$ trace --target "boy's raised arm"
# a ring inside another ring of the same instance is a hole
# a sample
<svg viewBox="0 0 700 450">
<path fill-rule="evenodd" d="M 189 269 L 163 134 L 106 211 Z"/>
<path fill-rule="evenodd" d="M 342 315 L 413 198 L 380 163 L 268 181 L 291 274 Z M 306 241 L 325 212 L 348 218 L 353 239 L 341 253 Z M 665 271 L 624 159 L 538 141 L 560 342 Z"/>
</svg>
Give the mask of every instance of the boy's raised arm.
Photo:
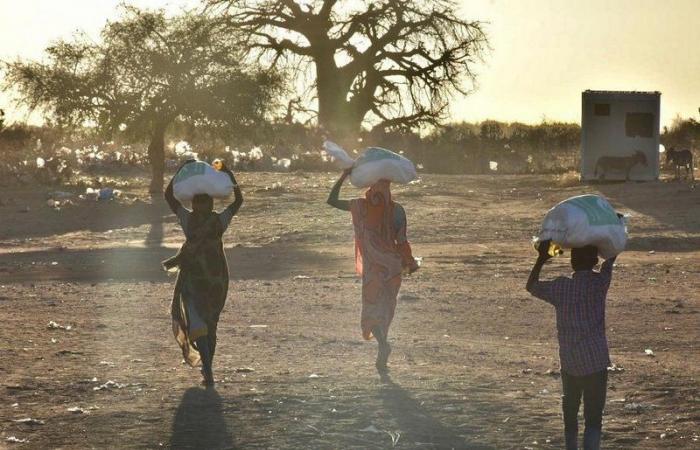
<svg viewBox="0 0 700 450">
<path fill-rule="evenodd" d="M 538 258 L 535 263 L 528 278 L 526 285 L 526 290 L 531 294 L 536 297 L 551 303 L 552 302 L 551 287 L 551 282 L 543 282 L 539 280 L 542 267 L 551 257 L 548 252 L 550 240 L 539 242 L 538 249 Z"/>
<path fill-rule="evenodd" d="M 615 256 L 604 261 L 602 265 L 601 264 L 601 269 L 599 275 L 602 286 L 606 291 L 609 287 L 612 279 L 612 273 L 615 261 L 618 256 Z"/>
</svg>

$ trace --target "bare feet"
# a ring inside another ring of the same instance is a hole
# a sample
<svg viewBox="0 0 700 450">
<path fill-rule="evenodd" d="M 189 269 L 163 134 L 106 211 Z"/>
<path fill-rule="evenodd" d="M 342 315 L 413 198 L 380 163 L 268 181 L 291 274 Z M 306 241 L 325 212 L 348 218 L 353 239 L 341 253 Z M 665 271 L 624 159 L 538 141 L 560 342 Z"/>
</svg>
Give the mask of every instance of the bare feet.
<svg viewBox="0 0 700 450">
<path fill-rule="evenodd" d="M 385 343 L 380 343 L 378 349 L 378 353 L 376 361 L 376 366 L 377 370 L 381 373 L 387 372 L 389 370 L 387 364 L 391 351 L 391 347 L 388 342 L 383 342 Z"/>
</svg>

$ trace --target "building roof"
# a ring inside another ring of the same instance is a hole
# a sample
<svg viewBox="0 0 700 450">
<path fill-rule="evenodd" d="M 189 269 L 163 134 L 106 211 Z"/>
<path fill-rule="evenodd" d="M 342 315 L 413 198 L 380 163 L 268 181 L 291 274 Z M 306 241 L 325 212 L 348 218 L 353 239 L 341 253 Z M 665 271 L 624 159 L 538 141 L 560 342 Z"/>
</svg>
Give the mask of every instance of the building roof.
<svg viewBox="0 0 700 450">
<path fill-rule="evenodd" d="M 626 95 L 626 94 L 649 95 L 661 95 L 661 92 L 657 91 L 623 91 L 601 90 L 589 90 L 584 91 L 584 93 L 597 94 L 613 95 L 617 94 L 621 94 Z"/>
</svg>

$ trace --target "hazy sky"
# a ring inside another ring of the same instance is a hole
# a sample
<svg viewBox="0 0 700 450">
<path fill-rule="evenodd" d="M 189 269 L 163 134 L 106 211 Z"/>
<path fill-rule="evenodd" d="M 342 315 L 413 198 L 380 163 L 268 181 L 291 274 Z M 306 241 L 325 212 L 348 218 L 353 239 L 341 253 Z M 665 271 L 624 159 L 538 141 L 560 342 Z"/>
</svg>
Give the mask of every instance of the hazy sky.
<svg viewBox="0 0 700 450">
<path fill-rule="evenodd" d="M 580 92 L 586 89 L 629 90 L 657 90 L 662 92 L 662 124 L 669 124 L 676 115 L 699 118 L 700 96 L 700 24 L 700 0 L 522 0 L 461 0 L 465 17 L 486 21 L 492 49 L 487 55 L 485 64 L 477 68 L 479 89 L 467 98 L 455 99 L 453 110 L 454 120 L 477 121 L 487 119 L 536 123 L 543 119 L 576 121 L 580 120 Z M 0 0 L 0 59 L 20 57 L 39 58 L 47 43 L 81 29 L 95 35 L 109 17 L 113 19 L 119 0 Z M 141 6 L 165 6 L 175 11 L 184 4 L 195 4 L 195 0 L 134 0 L 134 4 Z M 11 113 L 8 99 L 0 94 L 0 107 Z"/>
</svg>

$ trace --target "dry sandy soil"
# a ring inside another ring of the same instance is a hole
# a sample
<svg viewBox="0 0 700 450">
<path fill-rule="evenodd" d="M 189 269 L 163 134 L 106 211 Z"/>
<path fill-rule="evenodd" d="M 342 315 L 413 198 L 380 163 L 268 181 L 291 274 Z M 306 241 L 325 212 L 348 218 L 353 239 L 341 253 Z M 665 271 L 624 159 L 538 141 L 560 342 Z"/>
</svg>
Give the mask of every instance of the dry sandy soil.
<svg viewBox="0 0 700 450">
<path fill-rule="evenodd" d="M 631 214 L 629 251 L 619 258 L 608 300 L 607 327 L 613 362 L 619 369 L 611 373 L 604 427 L 605 448 L 700 448 L 700 191 L 678 182 L 581 185 L 544 176 L 423 176 L 421 183 L 395 189 L 396 199 L 406 207 L 414 253 L 425 258 L 422 270 L 404 281 L 391 337 L 393 348 L 390 377 L 381 380 L 374 369 L 375 343 L 362 341 L 359 330 L 360 286 L 353 273 L 352 232 L 349 215 L 326 206 L 324 200 L 336 174 L 240 174 L 247 201 L 225 236 L 232 280 L 219 331 L 219 345 L 215 364 L 216 390 L 201 389 L 199 372 L 184 365 L 170 329 L 168 306 L 174 280 L 162 271 L 158 262 L 173 254 L 184 238 L 163 201 L 148 199 L 142 181 L 135 179 L 125 195 L 137 201 L 84 202 L 54 210 L 46 206 L 46 189 L 3 187 L 0 211 L 0 448 L 284 448 L 325 449 L 444 448 L 561 448 L 563 444 L 556 334 L 552 307 L 527 295 L 523 286 L 535 255 L 529 241 L 547 208 L 566 197 L 586 192 L 602 192 L 622 211 Z M 556 259 L 543 270 L 546 277 L 569 273 L 567 258 Z M 50 329 L 50 321 L 71 329 Z M 361 193 L 346 187 L 345 197 Z M 282 188 L 265 189 L 280 180 Z M 27 442 L 10 443 L 10 436 Z"/>
</svg>

